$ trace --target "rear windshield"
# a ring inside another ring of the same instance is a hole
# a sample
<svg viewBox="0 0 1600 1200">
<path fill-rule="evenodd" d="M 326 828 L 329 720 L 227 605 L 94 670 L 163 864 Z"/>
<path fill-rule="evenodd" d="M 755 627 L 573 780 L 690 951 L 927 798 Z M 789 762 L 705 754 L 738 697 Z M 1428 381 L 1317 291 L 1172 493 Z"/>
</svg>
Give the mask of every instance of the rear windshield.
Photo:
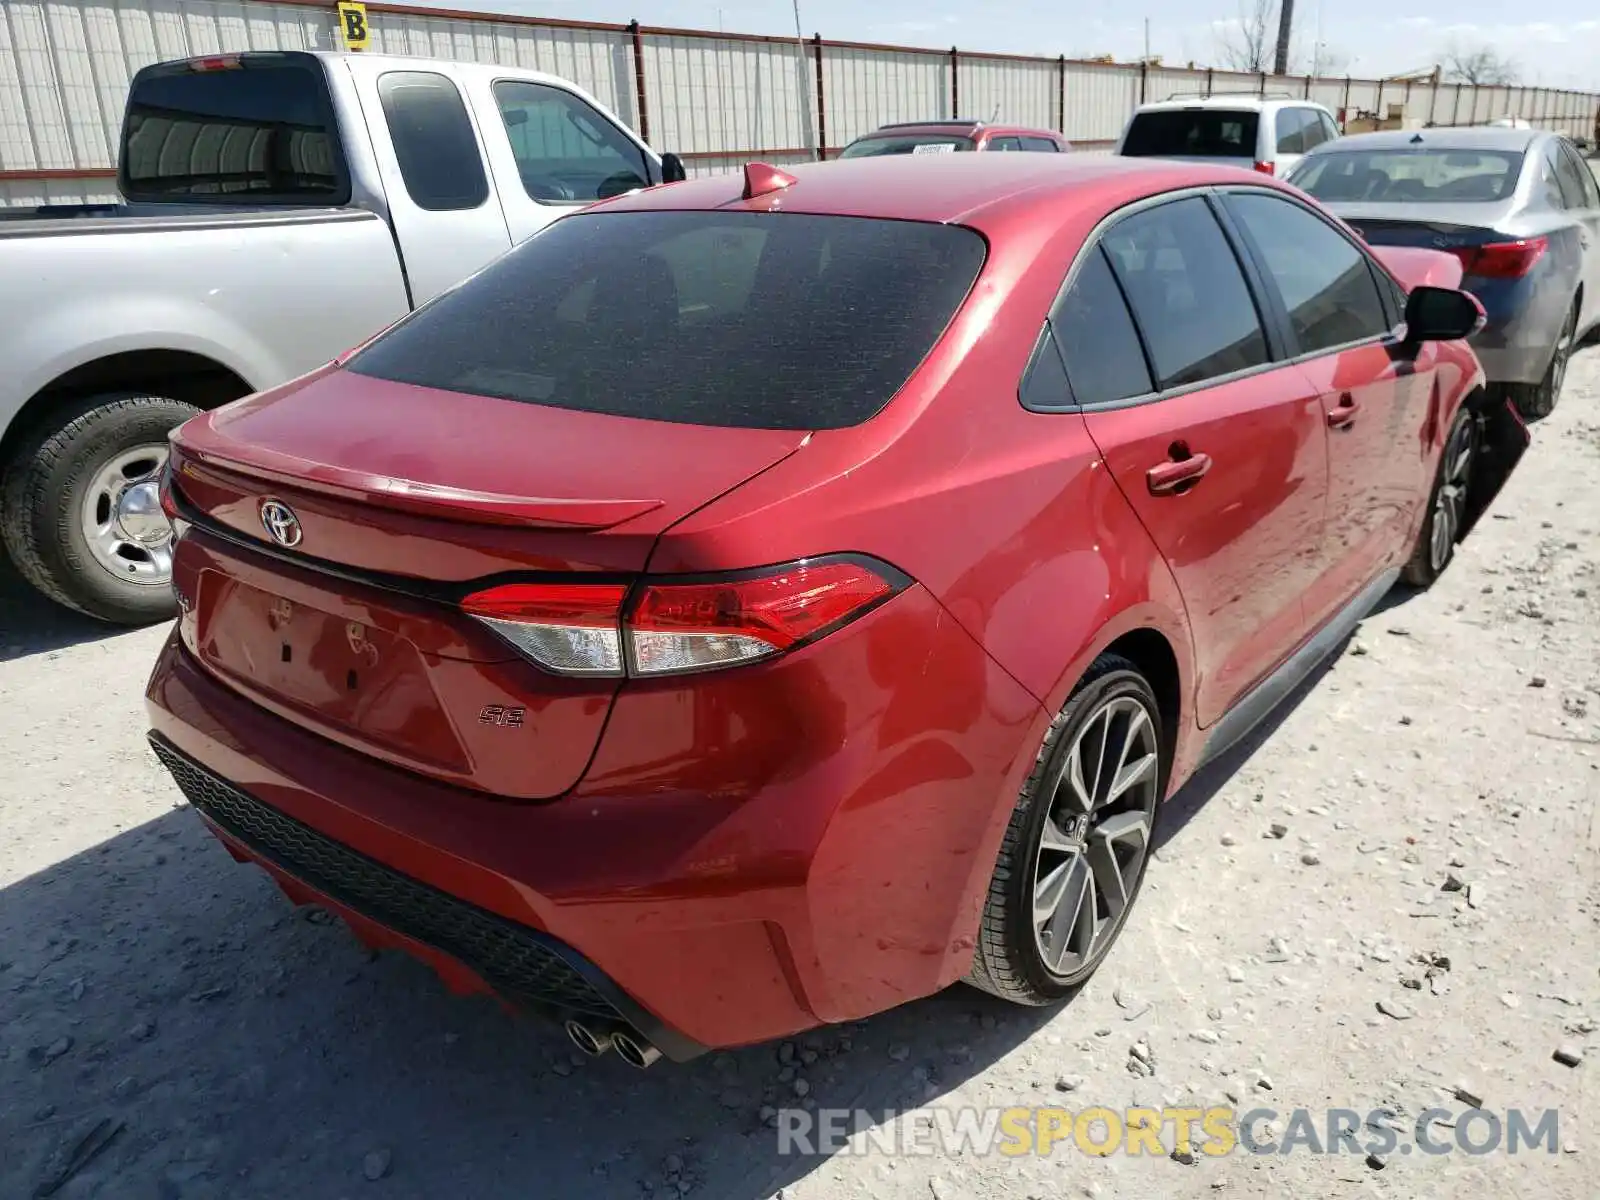
<svg viewBox="0 0 1600 1200">
<path fill-rule="evenodd" d="M 1418 150 L 1398 148 L 1385 150 L 1331 151 L 1306 158 L 1289 177 L 1291 182 L 1322 201 L 1439 203 L 1492 202 L 1507 199 L 1514 193 L 1524 156 L 1514 151 L 1466 151 L 1437 148 Z"/>
<path fill-rule="evenodd" d="M 364 375 L 421 386 L 606 414 L 708 425 L 787 429 L 839 428 L 859 423 L 881 410 L 929 352 L 972 287 L 985 258 L 986 242 L 967 228 L 926 223 L 814 215 L 698 212 L 585 213 L 558 221 L 452 292 L 446 293 L 351 359 L 348 368 Z"/>
<path fill-rule="evenodd" d="M 900 136 L 865 137 L 846 146 L 839 154 L 839 158 L 854 158 L 893 155 L 968 152 L 974 150 L 974 139 L 957 135 L 939 134 L 909 134 Z"/>
<path fill-rule="evenodd" d="M 280 203 L 340 204 L 350 195 L 323 78 L 313 60 L 294 57 L 245 55 L 209 60 L 208 69 L 162 66 L 136 76 L 127 105 L 120 165 L 121 188 L 127 199 L 156 202 L 175 199 Z"/>
<path fill-rule="evenodd" d="M 1259 114 L 1255 111 L 1207 109 L 1157 110 L 1138 113 L 1132 119 L 1121 153 L 1127 156 L 1256 158 Z"/>
</svg>

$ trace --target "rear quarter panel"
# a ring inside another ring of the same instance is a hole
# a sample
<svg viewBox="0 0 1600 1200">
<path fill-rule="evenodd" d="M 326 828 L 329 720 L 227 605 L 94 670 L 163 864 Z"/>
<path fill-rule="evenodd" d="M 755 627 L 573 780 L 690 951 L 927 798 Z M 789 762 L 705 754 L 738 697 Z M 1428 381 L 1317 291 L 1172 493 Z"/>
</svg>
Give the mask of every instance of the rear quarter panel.
<svg viewBox="0 0 1600 1200">
<path fill-rule="evenodd" d="M 1052 228 L 996 228 L 991 256 L 970 300 L 935 351 L 883 413 L 855 429 L 820 432 L 794 456 L 668 531 L 651 562 L 651 571 L 703 570 L 848 550 L 876 554 L 916 578 L 1001 666 L 1053 713 L 1095 655 L 1122 632 L 1142 627 L 1158 628 L 1173 646 L 1187 690 L 1191 659 L 1183 607 L 1170 573 L 1108 473 L 1079 415 L 1027 412 L 1018 401 L 1018 386 L 1039 330 L 1079 247 L 1105 209 L 1095 209 Z"/>
</svg>

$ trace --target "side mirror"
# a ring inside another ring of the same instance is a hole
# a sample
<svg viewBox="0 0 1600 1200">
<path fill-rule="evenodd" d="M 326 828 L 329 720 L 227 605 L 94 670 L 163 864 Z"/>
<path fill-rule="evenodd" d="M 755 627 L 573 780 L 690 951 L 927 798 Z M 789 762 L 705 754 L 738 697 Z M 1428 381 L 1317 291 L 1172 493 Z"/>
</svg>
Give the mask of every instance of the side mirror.
<svg viewBox="0 0 1600 1200">
<path fill-rule="evenodd" d="M 687 172 L 682 160 L 677 154 L 669 152 L 661 155 L 661 177 L 663 183 L 673 183 L 687 180 Z"/>
<path fill-rule="evenodd" d="M 1404 316 L 1407 343 L 1415 344 L 1425 341 L 1453 341 L 1467 338 L 1482 330 L 1486 320 L 1485 311 L 1476 297 L 1466 291 L 1429 286 L 1420 286 L 1413 289 L 1408 296 Z"/>
</svg>

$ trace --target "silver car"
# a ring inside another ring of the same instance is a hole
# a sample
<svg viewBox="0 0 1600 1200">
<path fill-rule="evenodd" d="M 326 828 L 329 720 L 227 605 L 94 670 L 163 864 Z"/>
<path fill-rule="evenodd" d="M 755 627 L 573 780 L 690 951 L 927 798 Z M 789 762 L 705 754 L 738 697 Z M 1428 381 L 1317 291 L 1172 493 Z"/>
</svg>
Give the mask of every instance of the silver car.
<svg viewBox="0 0 1600 1200">
<path fill-rule="evenodd" d="M 1473 342 L 1490 383 L 1506 389 L 1525 417 L 1545 416 L 1558 400 L 1571 348 L 1600 321 L 1600 190 L 1588 166 L 1567 138 L 1534 129 L 1491 127 L 1387 131 L 1342 138 L 1310 151 L 1288 178 L 1352 225 L 1370 244 L 1432 247 L 1454 253 L 1464 263 L 1463 287 L 1479 296 L 1489 321 Z"/>
</svg>

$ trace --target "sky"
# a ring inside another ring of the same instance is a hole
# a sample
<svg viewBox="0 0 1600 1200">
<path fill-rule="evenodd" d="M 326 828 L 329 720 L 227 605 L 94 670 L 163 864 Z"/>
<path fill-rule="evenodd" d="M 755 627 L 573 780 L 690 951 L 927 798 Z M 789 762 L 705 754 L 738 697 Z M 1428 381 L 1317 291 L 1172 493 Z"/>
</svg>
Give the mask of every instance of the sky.
<svg viewBox="0 0 1600 1200">
<path fill-rule="evenodd" d="M 798 0 L 803 34 L 822 33 L 825 38 L 1083 57 L 1110 53 L 1120 60 L 1136 59 L 1144 52 L 1145 20 L 1149 22 L 1150 51 L 1172 64 L 1222 65 L 1218 43 L 1238 29 L 1241 0 L 1013 0 L 987 5 L 941 0 Z M 1444 58 L 1451 47 L 1490 47 L 1513 63 L 1518 84 L 1600 90 L 1600 6 L 1593 0 L 1543 0 L 1526 8 L 1487 0 L 1456 0 L 1449 4 L 1396 0 L 1297 0 L 1294 71 L 1308 71 L 1320 35 L 1319 59 L 1342 73 L 1371 77 L 1423 69 Z M 795 33 L 794 0 L 407 0 L 422 5 L 623 23 L 636 17 L 644 24 L 771 34 Z M 1252 10 L 1258 0 L 1241 1 Z"/>
</svg>

